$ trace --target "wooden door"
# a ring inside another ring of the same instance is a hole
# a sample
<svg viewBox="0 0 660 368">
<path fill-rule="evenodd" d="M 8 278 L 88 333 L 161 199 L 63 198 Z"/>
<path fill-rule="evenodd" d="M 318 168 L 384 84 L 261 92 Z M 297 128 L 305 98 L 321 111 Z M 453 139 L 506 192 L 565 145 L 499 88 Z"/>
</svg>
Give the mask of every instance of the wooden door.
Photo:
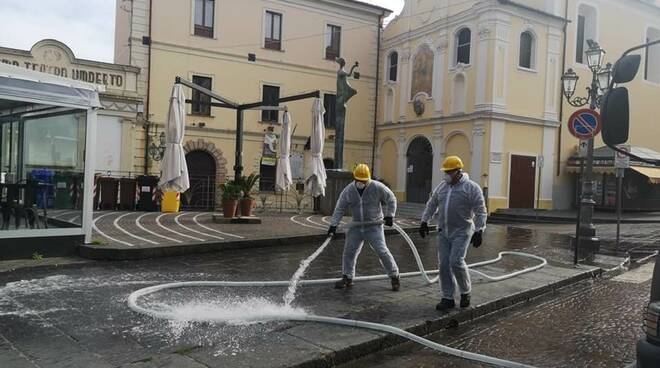
<svg viewBox="0 0 660 368">
<path fill-rule="evenodd" d="M 509 208 L 534 208 L 535 199 L 536 165 L 536 157 L 529 156 L 511 155 L 510 176 Z"/>
<path fill-rule="evenodd" d="M 429 197 L 432 187 L 433 154 L 431 144 L 425 137 L 418 137 L 413 140 L 410 145 L 407 152 L 407 168 L 406 199 L 407 202 L 422 203 L 426 203 Z"/>
</svg>

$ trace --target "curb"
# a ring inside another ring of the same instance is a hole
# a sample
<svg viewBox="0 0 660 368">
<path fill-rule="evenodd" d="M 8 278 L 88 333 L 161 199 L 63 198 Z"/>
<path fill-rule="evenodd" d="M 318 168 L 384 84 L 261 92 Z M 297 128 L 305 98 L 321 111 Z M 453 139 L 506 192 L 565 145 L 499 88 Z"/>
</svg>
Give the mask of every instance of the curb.
<svg viewBox="0 0 660 368">
<path fill-rule="evenodd" d="M 233 241 L 217 242 L 195 242 L 164 246 L 137 248 L 113 248 L 95 245 L 91 245 L 85 244 L 78 247 L 77 252 L 80 257 L 93 260 L 111 260 L 115 261 L 126 260 L 135 260 L 178 256 L 216 252 L 240 249 L 247 249 L 273 247 L 288 245 L 298 245 L 323 242 L 327 238 L 327 234 L 312 234 L 279 238 L 245 239 Z M 399 234 L 395 229 L 385 229 L 385 235 L 392 235 Z M 334 237 L 335 240 L 344 239 L 346 233 L 337 233 Z M 404 228 L 405 233 L 411 233 L 417 231 L 416 227 Z M 434 225 L 429 227 L 433 229 Z"/>
<path fill-rule="evenodd" d="M 574 224 L 577 218 L 567 217 L 552 216 L 542 215 L 538 216 L 530 215 L 497 214 L 496 214 L 492 214 L 488 218 L 488 223 L 497 224 L 533 223 L 548 224 Z M 621 224 L 660 224 L 660 219 L 636 219 L 621 219 Z M 617 223 L 616 219 L 594 218 L 593 221 L 594 224 L 615 224 Z"/>
<path fill-rule="evenodd" d="M 405 330 L 419 336 L 425 336 L 443 329 L 456 327 L 462 323 L 466 323 L 485 316 L 517 305 L 526 303 L 545 294 L 549 293 L 584 280 L 596 278 L 602 275 L 603 270 L 598 268 L 591 270 L 585 271 L 571 277 L 549 284 L 516 293 L 503 298 L 482 304 L 466 310 L 461 310 L 450 314 L 444 315 L 439 318 L 403 328 Z M 339 364 L 343 364 L 409 341 L 400 337 L 388 334 L 357 345 L 346 347 L 304 362 L 289 366 L 289 368 L 329 368 Z"/>
</svg>

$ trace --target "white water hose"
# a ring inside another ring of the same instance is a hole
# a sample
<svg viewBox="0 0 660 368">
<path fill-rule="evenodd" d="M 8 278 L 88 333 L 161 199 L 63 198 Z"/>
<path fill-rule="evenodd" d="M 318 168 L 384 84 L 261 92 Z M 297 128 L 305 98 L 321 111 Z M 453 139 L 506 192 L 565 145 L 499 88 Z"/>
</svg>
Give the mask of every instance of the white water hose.
<svg viewBox="0 0 660 368">
<path fill-rule="evenodd" d="M 439 344 L 396 327 L 388 325 L 347 319 L 305 314 L 272 315 L 254 322 L 279 321 L 302 321 L 332 324 L 379 331 L 394 334 L 405 338 L 440 352 L 470 360 L 502 367 L 519 368 L 533 368 L 533 366 L 460 350 Z M 519 252 L 505 251 L 499 253 L 497 258 L 468 265 L 470 271 L 490 281 L 499 281 L 507 279 L 542 268 L 548 263 L 544 258 L 535 255 Z M 288 286 L 291 281 L 191 281 L 187 282 L 176 282 L 152 286 L 138 290 L 130 294 L 128 298 L 128 306 L 132 311 L 160 319 L 175 320 L 178 318 L 174 314 L 166 311 L 149 309 L 141 306 L 137 303 L 140 298 L 163 290 L 190 287 L 263 287 Z M 491 264 L 501 260 L 504 255 L 513 255 L 542 261 L 538 264 L 512 273 L 499 276 L 490 276 L 470 268 Z M 399 232 L 407 243 L 412 251 L 420 271 L 403 273 L 399 277 L 421 276 L 430 284 L 437 282 L 438 278 L 429 279 L 429 274 L 437 274 L 439 270 L 426 271 L 416 248 L 412 240 L 404 230 L 394 223 L 393 228 Z M 317 285 L 334 283 L 339 279 L 317 279 L 300 281 L 300 285 Z M 354 281 L 369 281 L 385 279 L 389 279 L 388 275 L 355 276 Z M 348 227 L 380 224 L 381 222 L 371 223 L 351 223 Z M 329 235 L 322 247 L 327 245 L 333 238 Z M 210 322 L 215 322 L 212 318 L 204 320 Z"/>
</svg>

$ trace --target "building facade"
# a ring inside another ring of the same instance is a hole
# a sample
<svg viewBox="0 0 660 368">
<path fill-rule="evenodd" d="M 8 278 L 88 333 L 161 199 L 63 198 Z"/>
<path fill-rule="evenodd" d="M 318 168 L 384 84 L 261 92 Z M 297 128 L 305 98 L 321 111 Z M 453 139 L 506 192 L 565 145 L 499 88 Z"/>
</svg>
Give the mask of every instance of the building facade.
<svg viewBox="0 0 660 368">
<path fill-rule="evenodd" d="M 441 179 L 439 166 L 446 155 L 460 155 L 471 178 L 487 189 L 490 211 L 500 208 L 569 208 L 574 201 L 575 176 L 566 169 L 567 160 L 574 152 L 578 141 L 569 134 L 564 123 L 574 109 L 562 100 L 561 77 L 564 70 L 572 67 L 581 77 L 579 94 L 591 80 L 584 56 L 588 39 L 596 40 L 609 53 L 612 63 L 624 50 L 654 37 L 660 17 L 660 9 L 654 1 L 580 0 L 533 0 L 525 1 L 493 0 L 471 1 L 446 0 L 406 1 L 405 10 L 384 30 L 381 65 L 385 70 L 380 81 L 380 107 L 377 128 L 377 171 L 393 188 L 399 199 L 415 202 L 425 202 L 429 192 Z M 633 95 L 631 143 L 658 150 L 659 143 L 646 133 L 653 127 L 653 104 L 660 96 L 653 60 L 657 51 L 650 50 L 646 77 L 639 76 L 630 86 Z M 607 26 L 625 23 L 625 27 Z"/>
<path fill-rule="evenodd" d="M 103 86 L 104 92 L 99 94 L 102 107 L 98 114 L 97 138 L 95 171 L 116 176 L 133 175 L 135 157 L 133 143 L 134 131 L 139 124 L 144 106 L 138 94 L 137 85 L 140 70 L 133 66 L 78 59 L 67 45 L 55 40 L 45 39 L 34 44 L 30 50 L 23 50 L 0 47 L 0 62 L 62 77 Z M 2 167 L 2 171 L 14 171 L 10 168 Z M 7 124 L 4 130 L 12 130 Z M 5 140 L 11 135 L 4 134 Z M 48 151 L 43 154 L 49 156 Z"/>
<path fill-rule="evenodd" d="M 345 58 L 348 67 L 359 61 L 359 79 L 349 80 L 358 93 L 350 102 L 346 119 L 345 168 L 350 168 L 355 163 L 372 161 L 376 108 L 378 45 L 382 19 L 390 13 L 385 9 L 355 1 L 343 0 L 260 0 L 232 1 L 198 0 L 166 0 L 155 2 L 144 0 L 117 0 L 115 62 L 137 66 L 141 69 L 137 91 L 146 98 L 145 112 L 149 127 L 134 135 L 136 161 L 134 169 L 158 174 L 159 164 L 148 155 L 148 147 L 162 131 L 168 109 L 170 91 L 177 75 L 240 103 L 266 101 L 310 91 L 321 90 L 326 107 L 326 141 L 324 157 L 328 165 L 333 165 L 333 116 L 337 69 L 336 57 Z M 233 174 L 236 127 L 235 111 L 206 105 L 208 99 L 187 89 L 189 103 L 185 141 L 192 184 L 200 183 L 208 191 Z M 273 190 L 276 165 L 275 150 L 282 117 L 277 111 L 246 111 L 244 117 L 243 165 L 245 174 L 257 173 L 262 175 L 260 186 L 263 191 Z M 310 158 L 306 146 L 311 133 L 312 99 L 287 103 L 292 119 L 292 169 L 294 177 L 304 179 Z"/>
</svg>

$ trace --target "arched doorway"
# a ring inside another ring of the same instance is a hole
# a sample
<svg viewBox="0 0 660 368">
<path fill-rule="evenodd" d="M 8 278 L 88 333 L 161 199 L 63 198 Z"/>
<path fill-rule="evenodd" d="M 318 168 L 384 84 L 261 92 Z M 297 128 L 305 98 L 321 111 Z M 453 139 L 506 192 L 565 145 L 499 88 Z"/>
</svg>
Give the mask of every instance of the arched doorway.
<svg viewBox="0 0 660 368">
<path fill-rule="evenodd" d="M 407 163 L 406 200 L 409 202 L 424 203 L 428 200 L 432 187 L 433 154 L 432 150 L 432 146 L 428 139 L 421 137 L 416 137 L 410 144 L 407 151 Z"/>
<path fill-rule="evenodd" d="M 186 153 L 186 162 L 188 167 L 190 184 L 190 188 L 187 192 L 183 194 L 181 199 L 183 209 L 188 210 L 193 210 L 212 211 L 215 207 L 216 168 L 215 158 L 206 151 L 198 150 L 194 150 Z"/>
</svg>

